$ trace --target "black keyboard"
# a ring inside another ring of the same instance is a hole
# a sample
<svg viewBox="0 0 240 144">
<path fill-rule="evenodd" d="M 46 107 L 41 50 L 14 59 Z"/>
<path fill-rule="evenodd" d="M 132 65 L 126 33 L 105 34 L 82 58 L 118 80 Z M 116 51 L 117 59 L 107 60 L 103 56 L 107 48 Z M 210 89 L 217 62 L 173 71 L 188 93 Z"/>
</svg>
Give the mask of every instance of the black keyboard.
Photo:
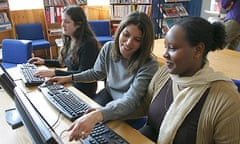
<svg viewBox="0 0 240 144">
<path fill-rule="evenodd" d="M 39 89 L 42 93 L 47 99 L 50 103 L 54 105 L 59 111 L 69 119 L 72 121 L 73 121 L 84 114 L 84 112 L 90 107 L 71 91 L 63 86 L 64 85 L 50 84 L 46 84 L 44 83 L 38 87 Z"/>
<path fill-rule="evenodd" d="M 18 66 L 20 70 L 20 71 L 22 74 L 22 79 L 26 87 L 27 86 L 34 86 L 42 84 L 45 80 L 45 78 L 37 77 L 33 75 L 38 71 L 38 67 L 36 65 L 28 63 L 23 63 L 25 64 L 19 64 Z"/>
<path fill-rule="evenodd" d="M 52 84 L 43 84 L 38 87 L 38 88 L 51 104 L 60 111 L 64 115 L 69 119 L 72 121 L 81 116 L 85 113 L 85 112 L 90 106 L 86 103 L 79 97 L 67 88 L 62 85 Z M 112 130 L 102 123 L 98 123 L 94 128 L 89 136 L 85 139 L 84 139 L 80 141 L 84 144 L 127 144 L 129 143 Z"/>
<path fill-rule="evenodd" d="M 86 139 L 82 139 L 81 142 L 84 144 L 129 144 L 128 142 L 112 130 L 102 123 L 98 123 L 94 128 L 92 132 L 90 134 Z"/>
</svg>

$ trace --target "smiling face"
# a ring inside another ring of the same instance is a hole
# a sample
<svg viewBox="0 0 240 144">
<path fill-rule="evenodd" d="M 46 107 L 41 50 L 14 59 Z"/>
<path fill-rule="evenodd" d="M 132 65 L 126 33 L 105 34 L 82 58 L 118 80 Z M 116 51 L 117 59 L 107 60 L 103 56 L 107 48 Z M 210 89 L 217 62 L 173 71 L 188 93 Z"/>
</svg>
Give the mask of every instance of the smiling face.
<svg viewBox="0 0 240 144">
<path fill-rule="evenodd" d="M 63 34 L 70 36 L 73 36 L 73 34 L 79 26 L 80 25 L 75 25 L 74 22 L 69 15 L 65 14 L 63 14 L 62 19 L 62 24 Z"/>
<path fill-rule="evenodd" d="M 197 46 L 192 46 L 186 41 L 185 37 L 185 33 L 182 27 L 177 25 L 174 25 L 168 32 L 165 38 L 165 48 L 166 50 L 163 56 L 165 58 L 169 73 L 173 74 L 177 74 L 180 76 L 191 76 L 193 75 L 201 68 L 202 64 L 202 56 L 204 48 L 202 44 L 198 44 Z"/>
<path fill-rule="evenodd" d="M 136 25 L 130 24 L 125 27 L 120 34 L 119 38 L 119 42 L 120 52 L 123 57 L 127 59 L 128 59 L 140 48 L 142 40 L 142 33 Z"/>
</svg>

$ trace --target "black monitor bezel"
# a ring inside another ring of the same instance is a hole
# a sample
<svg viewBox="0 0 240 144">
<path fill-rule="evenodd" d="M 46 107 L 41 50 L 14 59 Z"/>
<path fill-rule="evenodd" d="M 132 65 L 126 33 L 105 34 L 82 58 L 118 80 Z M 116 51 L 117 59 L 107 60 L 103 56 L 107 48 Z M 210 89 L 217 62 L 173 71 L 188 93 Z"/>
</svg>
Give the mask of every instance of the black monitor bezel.
<svg viewBox="0 0 240 144">
<path fill-rule="evenodd" d="M 32 139 L 34 143 L 49 144 L 58 144 L 58 142 L 48 127 L 36 111 L 32 105 L 24 92 L 23 92 L 18 86 L 14 88 L 15 97 L 14 99 L 16 107 L 18 111 L 21 116 L 23 123 Z"/>
<path fill-rule="evenodd" d="M 3 72 L 4 73 L 0 73 L 0 83 L 7 93 L 13 98 L 14 98 L 15 94 L 14 95 L 14 90 L 13 90 L 16 86 L 16 84 L 5 68 L 1 65 L 3 64 L 0 64 L 0 67 Z"/>
</svg>

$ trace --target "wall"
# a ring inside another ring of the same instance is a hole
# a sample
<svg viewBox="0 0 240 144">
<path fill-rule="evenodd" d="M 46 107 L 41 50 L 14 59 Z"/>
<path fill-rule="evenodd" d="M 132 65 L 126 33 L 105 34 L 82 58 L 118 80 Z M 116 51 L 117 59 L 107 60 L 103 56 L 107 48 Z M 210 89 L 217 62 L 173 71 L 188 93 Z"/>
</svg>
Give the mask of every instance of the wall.
<svg viewBox="0 0 240 144">
<path fill-rule="evenodd" d="M 46 28 L 45 29 L 45 25 L 44 21 L 45 23 L 44 10 L 42 9 L 31 9 L 29 10 L 19 10 L 11 11 L 11 15 L 13 26 L 14 29 L 15 27 L 15 25 L 18 24 L 31 23 L 38 22 L 42 23 L 44 31 Z M 45 32 L 45 38 L 46 36 L 46 30 Z"/>
<path fill-rule="evenodd" d="M 109 5 L 107 6 L 88 6 L 87 15 L 89 20 L 104 20 L 108 19 L 109 21 L 110 17 L 110 7 Z"/>
</svg>

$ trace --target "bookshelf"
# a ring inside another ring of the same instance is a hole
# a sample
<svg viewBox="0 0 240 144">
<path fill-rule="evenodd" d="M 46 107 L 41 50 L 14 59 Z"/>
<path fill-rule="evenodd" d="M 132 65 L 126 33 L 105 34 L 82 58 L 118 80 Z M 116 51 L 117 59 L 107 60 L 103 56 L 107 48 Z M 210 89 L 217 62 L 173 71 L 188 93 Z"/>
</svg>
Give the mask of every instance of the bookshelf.
<svg viewBox="0 0 240 144">
<path fill-rule="evenodd" d="M 0 48 L 1 46 L 1 41 L 6 38 L 13 38 L 13 33 L 12 24 L 11 17 L 10 13 L 8 0 L 0 0 Z"/>
<path fill-rule="evenodd" d="M 51 47 L 56 47 L 56 43 L 55 40 L 61 38 L 62 32 L 61 26 L 62 18 L 62 10 L 63 10 L 65 6 L 72 5 L 79 5 L 84 9 L 87 4 L 87 0 L 43 0 L 44 8 L 45 23 L 46 25 L 47 38 L 51 45 Z"/>
<path fill-rule="evenodd" d="M 153 21 L 155 28 L 155 36 L 156 38 L 160 38 L 164 37 L 164 36 L 170 27 L 180 18 L 185 17 L 189 15 L 185 7 L 184 8 L 184 3 L 185 3 L 191 0 L 153 0 L 153 6 L 154 4 L 153 11 Z"/>
<path fill-rule="evenodd" d="M 124 17 L 133 11 L 137 11 L 144 12 L 148 15 L 151 16 L 152 14 L 152 0 L 110 0 L 110 19 L 112 34 L 113 35 L 118 25 L 122 19 Z"/>
</svg>

